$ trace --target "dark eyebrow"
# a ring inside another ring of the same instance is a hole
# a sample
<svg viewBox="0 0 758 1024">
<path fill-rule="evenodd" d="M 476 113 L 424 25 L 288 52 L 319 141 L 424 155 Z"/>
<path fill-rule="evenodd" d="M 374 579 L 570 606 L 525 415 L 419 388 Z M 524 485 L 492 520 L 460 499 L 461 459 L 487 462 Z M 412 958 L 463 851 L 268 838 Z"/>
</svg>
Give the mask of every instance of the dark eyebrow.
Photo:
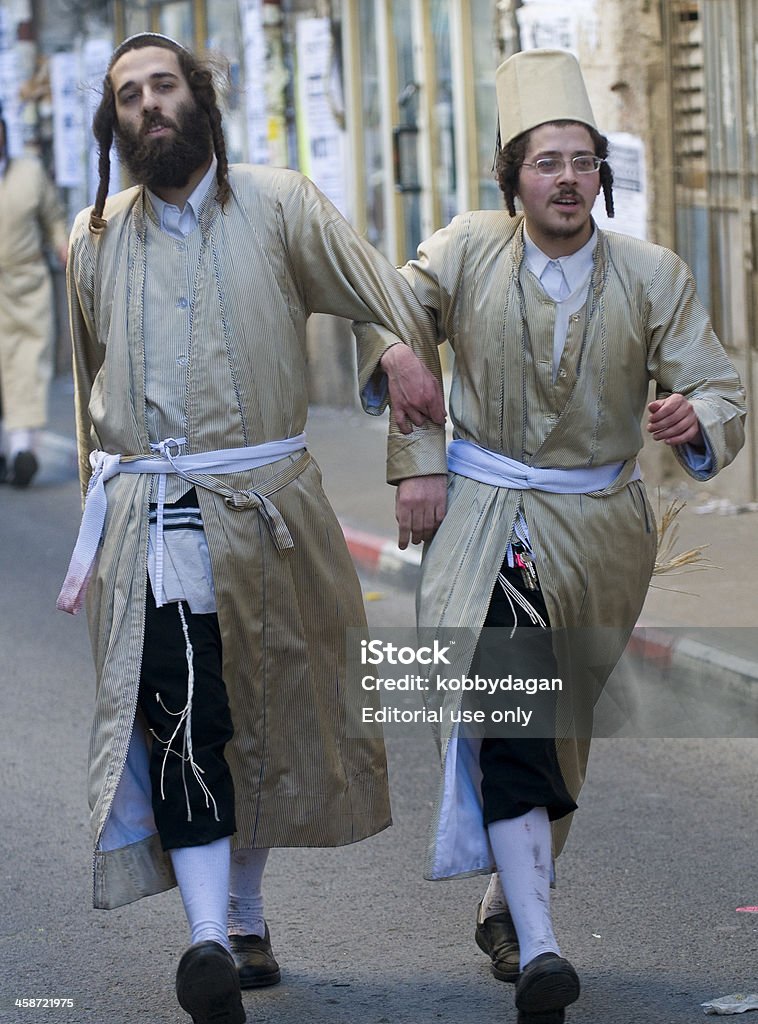
<svg viewBox="0 0 758 1024">
<path fill-rule="evenodd" d="M 178 82 L 180 77 L 174 73 L 166 71 L 161 72 L 155 72 L 149 76 L 149 81 L 154 82 L 164 79 L 172 79 Z M 118 98 L 125 92 L 132 88 L 137 84 L 131 80 L 123 84 L 118 90 L 116 94 Z"/>
<path fill-rule="evenodd" d="M 559 157 L 563 157 L 563 153 L 559 150 L 549 150 L 545 151 L 539 151 L 533 159 Z M 590 149 L 581 149 L 574 152 L 571 156 L 595 155 L 594 151 Z"/>
</svg>

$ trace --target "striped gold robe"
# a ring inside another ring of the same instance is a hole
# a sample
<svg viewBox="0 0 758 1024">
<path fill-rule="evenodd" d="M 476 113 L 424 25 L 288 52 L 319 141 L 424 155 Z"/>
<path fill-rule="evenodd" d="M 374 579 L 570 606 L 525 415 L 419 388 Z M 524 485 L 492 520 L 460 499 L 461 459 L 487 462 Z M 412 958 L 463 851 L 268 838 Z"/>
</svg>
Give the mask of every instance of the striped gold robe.
<svg viewBox="0 0 758 1024">
<path fill-rule="evenodd" d="M 627 236 L 599 230 L 587 303 L 570 321 L 565 348 L 553 382 L 553 336 L 555 305 L 523 263 L 523 220 L 504 213 L 479 211 L 461 215 L 419 247 L 418 257 L 400 270 L 456 353 L 449 406 L 456 436 L 536 467 L 579 468 L 624 463 L 619 476 L 609 488 L 586 495 L 503 489 L 450 473 L 447 515 L 424 557 L 418 595 L 418 625 L 447 637 L 451 628 L 469 626 L 472 637 L 481 629 L 519 507 L 527 520 L 551 625 L 582 647 L 581 657 L 594 666 L 593 691 L 602 686 L 621 653 L 644 602 L 656 556 L 656 527 L 643 482 L 629 482 L 643 439 L 641 428 L 651 379 L 656 382 L 658 397 L 679 391 L 692 402 L 715 459 L 709 477 L 731 462 L 743 444 L 744 392 L 698 298 L 689 268 L 671 251 Z M 443 768 L 425 874 L 431 879 L 495 870 L 478 801 L 478 758 L 471 744 L 452 742 L 449 723 L 439 736 Z M 405 438 L 390 436 L 389 478 L 395 480 L 429 472 L 438 460 L 437 442 L 409 447 Z M 584 778 L 590 742 L 569 732 L 556 745 L 568 789 L 576 799 Z M 460 642 L 448 676 L 468 672 L 474 641 Z M 559 727 L 587 709 L 570 701 L 558 708 Z M 567 817 L 554 825 L 554 846 L 559 853 L 571 822 Z M 355 331 L 361 339 L 381 333 L 365 326 Z M 460 695 L 447 694 L 447 710 L 460 704 Z"/>
<path fill-rule="evenodd" d="M 235 732 L 227 751 L 236 791 L 237 844 L 244 846 L 333 846 L 360 840 L 391 824 L 382 739 L 365 735 L 357 725 L 365 699 L 356 680 L 346 679 L 346 629 L 365 628 L 362 595 L 341 531 L 323 492 L 318 466 L 312 461 L 272 496 L 294 540 L 294 550 L 281 554 L 257 510 L 230 508 L 219 494 L 197 487 L 212 563 L 223 648 L 223 667 Z M 402 277 L 357 235 L 310 181 L 293 171 L 240 166 L 230 169 L 231 200 L 222 212 L 211 189 L 199 211 L 200 248 L 185 385 L 188 454 L 258 444 L 300 434 L 307 415 L 305 324 L 310 311 L 321 311 L 360 320 L 374 319 L 406 338 L 424 322 L 423 312 Z M 90 750 L 89 790 L 95 848 L 95 906 L 111 908 L 173 885 L 170 863 L 160 847 L 149 805 L 145 730 L 137 710 L 147 574 L 148 509 L 152 477 L 122 475 L 106 484 L 109 504 L 102 547 L 87 596 L 98 686 Z M 142 188 L 133 188 L 110 199 L 106 206 L 107 229 L 97 237 L 88 231 L 89 210 L 80 214 L 73 229 L 68 273 L 74 354 L 80 476 L 86 488 L 92 449 L 127 455 L 150 454 L 146 424 L 143 295 L 149 267 L 145 249 L 146 219 L 155 216 Z M 294 455 L 271 466 L 220 478 L 236 489 L 257 489 L 298 460 Z M 361 344 L 362 387 L 371 375 L 386 345 Z M 152 323 L 173 314 L 176 298 L 167 295 L 164 314 L 151 310 Z"/>
</svg>

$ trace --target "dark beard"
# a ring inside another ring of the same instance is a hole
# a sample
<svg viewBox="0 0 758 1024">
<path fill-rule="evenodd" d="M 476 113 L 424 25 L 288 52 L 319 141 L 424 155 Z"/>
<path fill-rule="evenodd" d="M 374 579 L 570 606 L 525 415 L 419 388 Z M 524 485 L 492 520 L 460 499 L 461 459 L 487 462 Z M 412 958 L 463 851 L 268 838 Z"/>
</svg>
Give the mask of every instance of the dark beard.
<svg viewBox="0 0 758 1024">
<path fill-rule="evenodd" d="M 184 187 L 188 182 L 191 174 L 210 159 L 212 148 L 211 129 L 207 119 L 194 103 L 184 103 L 177 110 L 177 120 L 173 121 L 157 113 L 144 114 L 142 125 L 137 129 L 127 126 L 116 126 L 114 135 L 118 156 L 134 181 L 152 189 Z M 173 129 L 172 136 L 152 139 L 147 136 L 147 132 L 156 125 L 164 125 Z"/>
</svg>

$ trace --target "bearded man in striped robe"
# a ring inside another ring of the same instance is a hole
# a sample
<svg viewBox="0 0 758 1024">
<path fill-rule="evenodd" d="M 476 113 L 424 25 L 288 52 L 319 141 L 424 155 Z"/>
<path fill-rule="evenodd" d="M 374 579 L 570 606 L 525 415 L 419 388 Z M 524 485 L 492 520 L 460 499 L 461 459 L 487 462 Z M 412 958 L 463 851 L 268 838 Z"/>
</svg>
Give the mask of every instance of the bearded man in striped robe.
<svg viewBox="0 0 758 1024">
<path fill-rule="evenodd" d="M 178 884 L 190 925 L 192 943 L 180 960 L 176 981 L 178 1001 L 197 1024 L 243 1024 L 242 988 L 269 987 L 281 979 L 263 912 L 261 880 L 269 849 L 278 846 L 338 846 L 372 835 L 391 824 L 383 742 L 358 728 L 365 695 L 346 671 L 346 630 L 366 628 L 361 591 L 341 530 L 321 488 L 320 474 L 304 443 L 307 406 L 305 325 L 312 310 L 383 324 L 393 339 L 359 345 L 360 386 L 368 407 L 379 411 L 387 385 L 398 424 L 418 436 L 426 417 L 441 423 L 445 413 L 439 383 L 399 338 L 432 328 L 404 279 L 356 234 L 312 183 L 292 170 L 228 165 L 211 72 L 177 42 L 148 32 L 121 43 L 111 59 L 93 129 L 100 147 L 100 185 L 94 208 L 81 212 L 73 228 L 68 273 L 74 356 L 80 476 L 86 497 L 84 521 L 58 606 L 75 612 L 86 597 L 98 679 L 89 776 L 95 852 L 95 906 L 110 909 Z M 112 139 L 137 185 L 106 200 Z"/>
</svg>

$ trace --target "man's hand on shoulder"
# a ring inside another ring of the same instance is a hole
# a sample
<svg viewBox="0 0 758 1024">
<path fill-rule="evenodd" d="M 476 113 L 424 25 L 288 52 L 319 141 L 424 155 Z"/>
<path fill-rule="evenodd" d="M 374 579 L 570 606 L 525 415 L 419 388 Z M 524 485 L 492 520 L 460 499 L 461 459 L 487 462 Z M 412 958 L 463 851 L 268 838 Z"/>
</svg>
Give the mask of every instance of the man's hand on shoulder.
<svg viewBox="0 0 758 1024">
<path fill-rule="evenodd" d="M 445 423 L 444 399 L 441 384 L 406 344 L 398 343 L 386 350 L 380 359 L 380 365 L 387 377 L 390 403 L 395 421 L 400 431 L 406 434 L 411 433 L 414 426 L 421 426 L 427 419 L 440 425 Z"/>
<path fill-rule="evenodd" d="M 410 540 L 414 544 L 430 541 L 436 532 L 444 517 L 446 510 L 447 486 L 447 474 L 438 474 L 429 476 L 411 477 L 400 481 L 396 494 L 396 516 L 399 531 L 398 544 L 401 549 L 406 549 Z"/>
<path fill-rule="evenodd" d="M 682 394 L 674 393 L 662 400 L 655 400 L 648 405 L 650 417 L 647 429 L 656 441 L 662 441 L 671 447 L 687 443 L 704 449 L 705 445 L 696 414 L 691 403 Z"/>
</svg>

